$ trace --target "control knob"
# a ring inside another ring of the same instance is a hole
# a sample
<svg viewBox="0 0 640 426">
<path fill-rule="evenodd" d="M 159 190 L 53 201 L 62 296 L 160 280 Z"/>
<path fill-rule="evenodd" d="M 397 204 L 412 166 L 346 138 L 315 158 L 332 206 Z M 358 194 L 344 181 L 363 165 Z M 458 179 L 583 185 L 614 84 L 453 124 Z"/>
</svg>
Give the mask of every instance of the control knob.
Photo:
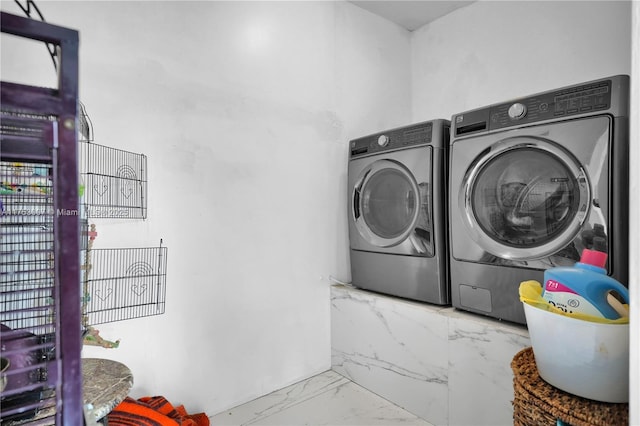
<svg viewBox="0 0 640 426">
<path fill-rule="evenodd" d="M 524 104 L 520 103 L 513 103 L 508 110 L 508 114 L 511 119 L 517 120 L 522 118 L 526 115 L 527 111 L 526 107 Z"/>
<path fill-rule="evenodd" d="M 389 143 L 389 137 L 385 135 L 380 135 L 377 142 L 380 147 L 386 147 Z"/>
</svg>

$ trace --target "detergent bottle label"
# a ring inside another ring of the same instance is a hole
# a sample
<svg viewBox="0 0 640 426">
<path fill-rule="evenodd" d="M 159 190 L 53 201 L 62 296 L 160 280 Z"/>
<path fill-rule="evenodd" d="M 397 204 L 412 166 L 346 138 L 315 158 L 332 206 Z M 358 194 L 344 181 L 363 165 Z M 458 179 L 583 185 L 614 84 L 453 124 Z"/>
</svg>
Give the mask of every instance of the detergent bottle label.
<svg viewBox="0 0 640 426">
<path fill-rule="evenodd" d="M 597 317 L 604 317 L 602 314 L 593 304 L 570 288 L 557 281 L 549 278 L 545 283 L 543 296 L 542 297 L 552 305 L 561 310 L 568 313 L 580 313 Z"/>
</svg>

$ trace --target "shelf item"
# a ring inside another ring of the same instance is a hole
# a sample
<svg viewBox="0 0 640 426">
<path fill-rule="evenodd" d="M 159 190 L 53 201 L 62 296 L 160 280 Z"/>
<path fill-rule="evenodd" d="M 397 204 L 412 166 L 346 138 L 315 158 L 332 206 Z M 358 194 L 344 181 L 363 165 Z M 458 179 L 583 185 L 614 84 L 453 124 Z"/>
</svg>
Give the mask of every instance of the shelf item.
<svg viewBox="0 0 640 426">
<path fill-rule="evenodd" d="M 119 362 L 107 359 L 93 358 L 82 358 L 83 394 L 85 405 L 89 414 L 95 421 L 99 421 L 109 414 L 116 406 L 126 398 L 133 384 L 133 375 L 129 368 L 125 365 Z"/>
</svg>

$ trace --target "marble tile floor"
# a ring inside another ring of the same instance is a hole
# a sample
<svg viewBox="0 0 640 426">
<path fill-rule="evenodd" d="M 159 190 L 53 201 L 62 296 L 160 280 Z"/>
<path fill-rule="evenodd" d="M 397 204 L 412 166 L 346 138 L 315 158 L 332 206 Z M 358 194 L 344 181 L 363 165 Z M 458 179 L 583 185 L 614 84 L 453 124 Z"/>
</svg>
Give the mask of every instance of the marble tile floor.
<svg viewBox="0 0 640 426">
<path fill-rule="evenodd" d="M 264 425 L 284 426 L 325 425 L 360 425 L 364 426 L 385 425 L 432 426 L 430 423 L 412 414 L 333 371 L 330 370 L 239 406 L 222 412 L 210 417 L 212 426 Z"/>
</svg>

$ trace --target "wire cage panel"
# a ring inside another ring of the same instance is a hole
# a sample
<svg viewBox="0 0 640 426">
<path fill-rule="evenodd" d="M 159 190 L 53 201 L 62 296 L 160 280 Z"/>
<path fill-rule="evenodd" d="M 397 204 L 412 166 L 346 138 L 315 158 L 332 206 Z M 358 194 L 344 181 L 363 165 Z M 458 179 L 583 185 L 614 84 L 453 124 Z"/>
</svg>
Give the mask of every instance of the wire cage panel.
<svg viewBox="0 0 640 426">
<path fill-rule="evenodd" d="M 2 309 L 0 313 L 2 323 L 13 328 L 24 328 L 38 325 L 39 308 L 50 309 L 51 301 L 41 304 L 41 297 L 36 297 L 44 288 L 50 300 L 52 295 L 54 268 L 53 205 L 51 195 L 51 182 L 48 178 L 50 167 L 46 166 L 1 162 L 0 167 L 1 184 L 0 191 L 1 228 L 0 235 L 0 272 L 2 287 Z M 21 314 L 10 320 L 12 313 L 28 310 L 30 315 Z"/>
<path fill-rule="evenodd" d="M 88 278 L 85 283 L 85 310 L 84 315 L 87 326 L 136 318 L 163 314 L 165 310 L 166 280 L 167 248 L 162 246 L 149 248 L 100 249 L 92 249 L 89 256 L 91 264 L 89 267 Z"/>
<path fill-rule="evenodd" d="M 2 424 L 33 418 L 38 411 L 55 410 L 55 379 L 49 384 L 49 377 L 57 379 L 55 360 L 55 316 L 58 308 L 55 302 L 56 293 L 55 270 L 54 221 L 52 169 L 51 164 L 37 164 L 0 161 L 0 318 L 2 359 L 5 364 L 3 379 L 6 383 L 2 391 L 0 420 Z"/>
<path fill-rule="evenodd" d="M 147 159 L 145 155 L 121 150 L 88 142 L 79 143 L 80 151 L 81 176 L 84 184 L 83 204 L 88 218 L 116 218 L 145 219 L 147 214 Z"/>
</svg>

